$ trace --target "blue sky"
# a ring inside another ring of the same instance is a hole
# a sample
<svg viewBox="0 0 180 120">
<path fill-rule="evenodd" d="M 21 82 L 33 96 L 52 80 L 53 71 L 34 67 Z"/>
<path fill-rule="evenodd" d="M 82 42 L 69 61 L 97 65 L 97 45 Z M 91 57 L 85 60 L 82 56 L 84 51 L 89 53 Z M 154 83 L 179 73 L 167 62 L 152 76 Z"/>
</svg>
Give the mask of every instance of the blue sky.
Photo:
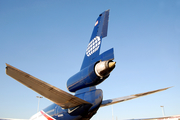
<svg viewBox="0 0 180 120">
<path fill-rule="evenodd" d="M 5 74 L 5 63 L 12 65 L 40 79 L 68 92 L 66 88 L 66 82 L 69 77 L 79 71 L 95 22 L 99 14 L 110 8 L 110 16 L 109 21 L 108 36 L 103 39 L 101 50 L 103 52 L 113 47 L 115 51 L 115 60 L 117 63 L 116 67 L 108 79 L 96 87 L 103 90 L 104 99 L 115 98 L 172 86 L 174 87 L 165 91 L 140 98 L 113 105 L 114 117 L 120 120 L 124 119 L 139 118 L 158 117 L 162 116 L 162 111 L 160 106 L 164 106 L 166 116 L 180 114 L 180 62 L 180 0 L 116 0 L 112 1 L 100 0 L 81 0 L 77 1 L 63 0 L 56 0 L 52 1 L 44 0 L 33 0 L 29 1 L 19 0 L 1 0 L 0 3 L 0 89 L 0 118 L 29 118 L 36 113 L 38 101 L 36 97 L 38 94 L 11 78 Z M 99 109 L 99 110 L 92 120 L 107 120 L 112 119 L 112 106 L 108 106 Z M 44 98 L 40 100 L 40 109 L 47 107 L 52 102 Z"/>
</svg>

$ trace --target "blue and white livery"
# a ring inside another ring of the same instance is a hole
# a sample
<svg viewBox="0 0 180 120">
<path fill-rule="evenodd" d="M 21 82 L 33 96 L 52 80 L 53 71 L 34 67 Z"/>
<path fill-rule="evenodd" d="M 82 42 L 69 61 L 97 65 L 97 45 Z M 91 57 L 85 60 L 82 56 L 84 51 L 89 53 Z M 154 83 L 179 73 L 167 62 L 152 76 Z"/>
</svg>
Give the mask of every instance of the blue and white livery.
<svg viewBox="0 0 180 120">
<path fill-rule="evenodd" d="M 99 108 L 105 106 L 125 101 L 129 100 L 154 93 L 162 91 L 169 88 L 160 89 L 152 91 L 123 97 L 112 99 L 107 100 L 103 100 L 103 93 L 101 89 L 96 89 L 96 86 L 101 83 L 107 78 L 108 78 L 110 74 L 115 67 L 116 62 L 114 62 L 114 49 L 112 48 L 99 55 L 102 42 L 102 38 L 107 36 L 108 25 L 109 15 L 109 10 L 108 10 L 100 14 L 95 23 L 94 29 L 86 50 L 83 62 L 81 67 L 79 71 L 67 80 L 67 88 L 70 92 L 74 92 L 75 95 L 70 94 L 62 90 L 43 81 L 14 67 L 6 63 L 6 74 L 13 78 L 24 85 L 45 97 L 53 102 L 53 104 L 42 110 L 36 114 L 31 117 L 30 120 L 89 120 L 94 115 L 95 115 Z"/>
</svg>

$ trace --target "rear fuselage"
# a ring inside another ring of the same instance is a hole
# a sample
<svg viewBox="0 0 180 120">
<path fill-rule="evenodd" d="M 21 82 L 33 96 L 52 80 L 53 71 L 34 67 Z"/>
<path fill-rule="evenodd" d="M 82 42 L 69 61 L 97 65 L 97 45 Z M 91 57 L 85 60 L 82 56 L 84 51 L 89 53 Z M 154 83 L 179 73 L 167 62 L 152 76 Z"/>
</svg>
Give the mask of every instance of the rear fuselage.
<svg viewBox="0 0 180 120">
<path fill-rule="evenodd" d="M 73 120 L 71 119 L 75 120 L 84 119 L 86 120 L 91 118 L 96 112 L 99 108 L 100 104 L 101 105 L 103 94 L 102 95 L 102 90 L 98 89 L 95 89 L 95 87 L 91 87 L 90 90 L 91 88 L 90 92 L 87 88 L 77 91 L 77 93 L 78 94 L 74 95 L 89 102 L 93 105 L 85 104 L 75 107 L 68 109 L 64 109 L 59 106 L 55 104 L 53 104 L 44 109 L 36 114 L 29 119 L 32 120 L 40 120 L 38 119 L 45 120 Z"/>
</svg>

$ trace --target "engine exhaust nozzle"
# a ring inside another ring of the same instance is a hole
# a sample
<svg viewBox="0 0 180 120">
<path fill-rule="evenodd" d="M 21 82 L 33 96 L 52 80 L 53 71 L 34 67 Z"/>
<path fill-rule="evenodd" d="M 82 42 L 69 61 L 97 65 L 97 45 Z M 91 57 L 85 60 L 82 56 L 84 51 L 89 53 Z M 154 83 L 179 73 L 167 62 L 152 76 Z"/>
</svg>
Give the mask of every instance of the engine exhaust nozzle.
<svg viewBox="0 0 180 120">
<path fill-rule="evenodd" d="M 101 61 L 95 65 L 95 71 L 96 75 L 100 77 L 101 78 L 107 77 L 110 73 L 115 67 L 116 62 L 112 61 Z"/>
</svg>

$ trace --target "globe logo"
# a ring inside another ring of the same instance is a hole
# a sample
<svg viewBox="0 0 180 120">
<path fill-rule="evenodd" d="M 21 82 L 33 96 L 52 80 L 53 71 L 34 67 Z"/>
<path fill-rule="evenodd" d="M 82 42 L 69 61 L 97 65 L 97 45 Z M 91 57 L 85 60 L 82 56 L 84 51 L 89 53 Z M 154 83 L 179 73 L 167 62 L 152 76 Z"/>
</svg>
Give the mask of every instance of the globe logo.
<svg viewBox="0 0 180 120">
<path fill-rule="evenodd" d="M 99 35 L 98 37 L 97 35 L 95 38 L 91 40 L 91 41 L 88 45 L 86 52 L 86 54 L 88 57 L 98 50 L 101 42 L 100 39 Z"/>
</svg>

